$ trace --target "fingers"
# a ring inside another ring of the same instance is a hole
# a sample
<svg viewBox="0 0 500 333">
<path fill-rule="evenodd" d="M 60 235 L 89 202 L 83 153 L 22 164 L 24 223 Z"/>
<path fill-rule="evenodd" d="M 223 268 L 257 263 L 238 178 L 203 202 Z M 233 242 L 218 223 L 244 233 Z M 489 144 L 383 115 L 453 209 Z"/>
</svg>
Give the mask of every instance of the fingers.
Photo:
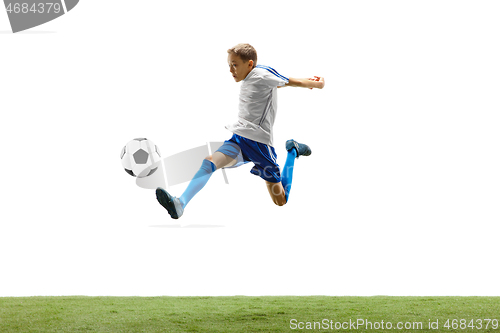
<svg viewBox="0 0 500 333">
<path fill-rule="evenodd" d="M 316 76 L 311 77 L 313 78 L 309 78 L 309 80 L 318 82 L 320 81 L 324 82 L 324 78 Z M 324 85 L 324 84 L 320 87 L 322 88 Z M 314 88 L 310 88 L 311 90 Z"/>
<path fill-rule="evenodd" d="M 322 89 L 325 85 L 325 81 L 323 77 L 321 77 L 318 81 L 320 82 L 320 86 L 319 89 Z"/>
</svg>

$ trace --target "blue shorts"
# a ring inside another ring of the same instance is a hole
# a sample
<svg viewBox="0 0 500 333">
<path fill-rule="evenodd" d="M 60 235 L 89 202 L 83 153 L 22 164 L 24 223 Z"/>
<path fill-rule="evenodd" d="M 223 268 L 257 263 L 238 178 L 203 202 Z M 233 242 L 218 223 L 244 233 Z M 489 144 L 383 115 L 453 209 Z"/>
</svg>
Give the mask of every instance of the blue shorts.
<svg viewBox="0 0 500 333">
<path fill-rule="evenodd" d="M 262 143 L 233 134 L 233 136 L 222 145 L 217 151 L 222 153 L 225 155 L 237 160 L 236 164 L 230 167 L 237 167 L 248 162 L 252 162 L 255 164 L 250 172 L 255 175 L 259 176 L 263 179 L 270 182 L 275 183 L 281 182 L 280 168 L 276 160 L 277 156 L 273 147 L 267 145 Z"/>
</svg>

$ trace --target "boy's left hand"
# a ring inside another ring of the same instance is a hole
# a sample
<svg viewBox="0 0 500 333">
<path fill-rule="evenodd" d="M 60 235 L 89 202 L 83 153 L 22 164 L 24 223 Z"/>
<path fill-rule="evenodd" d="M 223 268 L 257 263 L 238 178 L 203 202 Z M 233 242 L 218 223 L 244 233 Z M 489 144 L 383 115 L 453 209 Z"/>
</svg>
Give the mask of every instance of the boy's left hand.
<svg viewBox="0 0 500 333">
<path fill-rule="evenodd" d="M 323 77 L 314 76 L 314 77 L 308 79 L 312 81 L 320 82 L 320 84 L 315 88 L 321 89 L 323 88 L 325 84 L 324 79 Z M 311 90 L 314 88 L 310 88 Z"/>
</svg>

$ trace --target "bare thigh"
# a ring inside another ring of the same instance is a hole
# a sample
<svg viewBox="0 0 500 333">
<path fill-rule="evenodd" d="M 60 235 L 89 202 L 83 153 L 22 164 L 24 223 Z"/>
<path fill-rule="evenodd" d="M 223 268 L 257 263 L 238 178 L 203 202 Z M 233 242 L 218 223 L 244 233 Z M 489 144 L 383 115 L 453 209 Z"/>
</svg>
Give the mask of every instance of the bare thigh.
<svg viewBox="0 0 500 333">
<path fill-rule="evenodd" d="M 237 159 L 234 159 L 220 152 L 216 151 L 216 152 L 209 156 L 204 159 L 206 159 L 211 161 L 215 165 L 217 169 L 233 166 L 237 161 Z"/>
</svg>

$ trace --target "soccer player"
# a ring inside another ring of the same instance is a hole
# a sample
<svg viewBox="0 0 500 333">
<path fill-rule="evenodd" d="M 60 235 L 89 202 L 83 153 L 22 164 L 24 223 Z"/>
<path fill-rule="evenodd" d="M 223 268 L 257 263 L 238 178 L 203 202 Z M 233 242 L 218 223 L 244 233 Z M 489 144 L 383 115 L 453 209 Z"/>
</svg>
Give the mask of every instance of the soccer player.
<svg viewBox="0 0 500 333">
<path fill-rule="evenodd" d="M 277 88 L 289 86 L 321 89 L 325 86 L 324 78 L 320 77 L 298 79 L 285 77 L 272 68 L 267 66 L 257 65 L 257 52 L 250 44 L 239 44 L 228 50 L 228 61 L 230 72 L 236 82 L 241 82 L 239 110 L 237 122 L 226 127 L 229 131 L 233 132 L 233 136 L 228 140 L 215 152 L 203 160 L 201 167 L 180 197 L 173 196 L 160 187 L 156 191 L 157 200 L 168 212 L 172 218 L 177 219 L 182 216 L 186 206 L 190 201 L 205 185 L 215 170 L 226 167 L 236 167 L 248 162 L 254 163 L 251 173 L 259 176 L 265 181 L 269 193 L 274 203 L 280 207 L 287 203 L 292 183 L 294 163 L 299 156 L 308 156 L 312 153 L 310 147 L 293 140 L 288 140 L 285 146 L 288 153 L 282 174 L 276 160 L 276 154 L 273 143 L 273 126 L 277 110 Z"/>
</svg>

